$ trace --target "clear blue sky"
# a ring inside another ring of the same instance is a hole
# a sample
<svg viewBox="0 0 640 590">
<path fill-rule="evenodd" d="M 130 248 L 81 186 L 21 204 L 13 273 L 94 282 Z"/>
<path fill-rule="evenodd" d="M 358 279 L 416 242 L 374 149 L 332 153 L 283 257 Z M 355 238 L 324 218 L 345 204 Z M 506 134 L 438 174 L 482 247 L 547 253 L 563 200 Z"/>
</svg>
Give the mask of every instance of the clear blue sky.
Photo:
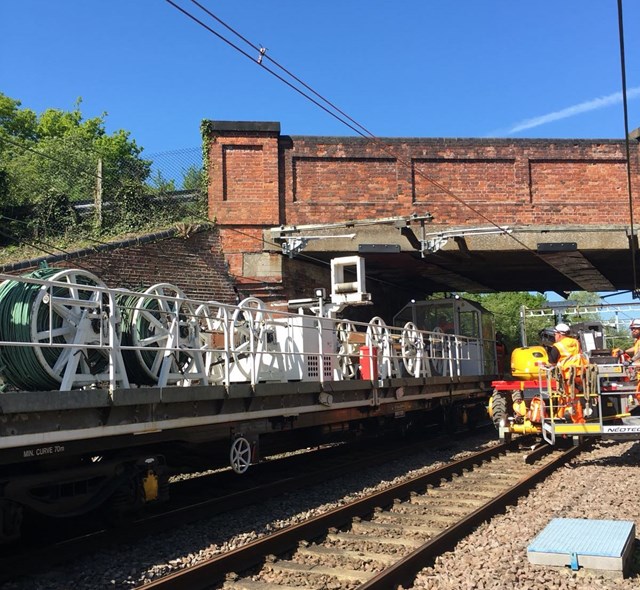
<svg viewBox="0 0 640 590">
<path fill-rule="evenodd" d="M 378 136 L 455 137 L 520 137 L 623 138 L 620 59 L 616 0 L 409 0 L 402 2 L 351 0 L 308 2 L 304 0 L 201 0 L 207 8 L 257 46 L 269 48 L 266 53 Z M 351 131 L 162 0 L 4 0 L 0 2 L 0 90 L 38 113 L 49 107 L 71 110 L 77 97 L 83 97 L 82 112 L 87 118 L 108 112 L 107 130 L 127 129 L 147 154 L 200 146 L 199 124 L 202 119 L 280 121 L 283 134 L 354 135 Z M 640 1 L 623 0 L 630 130 L 640 126 Z M 174 0 L 232 40 L 243 43 L 187 0 Z"/>
<path fill-rule="evenodd" d="M 260 0 L 200 1 L 210 11 L 322 95 L 377 136 L 469 137 L 621 138 L 624 134 L 617 0 L 407 0 L 395 3 L 372 0 Z M 38 113 L 49 107 L 71 110 L 79 96 L 85 118 L 107 113 L 107 130 L 126 129 L 148 155 L 200 146 L 200 120 L 279 121 L 284 135 L 354 135 L 352 131 L 255 64 L 258 54 L 188 0 L 173 0 L 252 55 L 253 62 L 162 0 L 0 0 L 0 90 Z M 630 131 L 640 126 L 640 0 L 623 0 L 627 81 Z"/>
</svg>

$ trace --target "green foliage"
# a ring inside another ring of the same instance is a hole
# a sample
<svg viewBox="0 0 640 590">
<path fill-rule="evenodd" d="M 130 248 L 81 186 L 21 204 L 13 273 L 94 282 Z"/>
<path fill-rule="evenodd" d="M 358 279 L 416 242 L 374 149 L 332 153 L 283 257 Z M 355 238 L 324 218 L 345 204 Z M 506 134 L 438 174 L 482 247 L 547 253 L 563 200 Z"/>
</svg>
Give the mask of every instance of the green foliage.
<svg viewBox="0 0 640 590">
<path fill-rule="evenodd" d="M 102 163 L 102 187 L 105 201 L 113 197 L 125 182 L 129 188 L 132 182 L 138 183 L 140 190 L 144 190 L 143 184 L 149 174 L 150 163 L 140 157 L 141 149 L 129 138 L 129 132 L 120 130 L 110 135 L 105 130 L 105 114 L 91 119 L 83 119 L 78 100 L 73 111 L 65 111 L 58 109 L 48 109 L 38 116 L 29 109 L 19 109 L 20 102 L 0 94 L 0 152 L 3 156 L 1 169 L 8 177 L 6 189 L 0 206 L 29 204 L 39 200 L 51 190 L 66 194 L 71 202 L 93 199 L 98 173 L 98 160 Z"/>
<path fill-rule="evenodd" d="M 30 140 L 35 140 L 37 136 L 37 116 L 35 112 L 29 109 L 20 109 L 20 101 L 10 98 L 0 92 L 0 130 L 8 135 L 17 139 Z M 0 154 L 4 148 L 0 142 Z"/>
<path fill-rule="evenodd" d="M 465 294 L 464 297 L 478 302 L 494 314 L 496 329 L 504 335 L 509 350 L 521 346 L 522 341 L 520 319 L 522 305 L 534 309 L 544 307 L 548 302 L 544 295 L 525 292 L 505 292 L 503 293 L 475 294 Z M 548 319 L 542 318 L 529 318 L 526 323 L 527 343 L 530 345 L 539 344 L 538 334 L 540 330 L 550 325 Z"/>
<path fill-rule="evenodd" d="M 30 222 L 34 235 L 45 238 L 54 235 L 58 235 L 67 231 L 78 224 L 79 218 L 77 213 L 64 193 L 60 193 L 54 190 L 52 190 L 47 193 L 39 196 L 39 200 L 35 201 L 35 210 L 38 214 L 33 216 Z"/>
<path fill-rule="evenodd" d="M 149 180 L 149 186 L 152 193 L 156 195 L 164 195 L 168 193 L 176 191 L 175 183 L 174 180 L 165 178 L 160 170 L 157 170 L 153 176 Z"/>
<path fill-rule="evenodd" d="M 50 108 L 39 114 L 28 108 L 22 108 L 20 101 L 0 93 L 0 243 L 3 260 L 20 258 L 19 248 L 29 257 L 49 253 L 58 248 L 74 248 L 74 242 L 90 243 L 125 234 L 151 232 L 173 226 L 176 222 L 199 223 L 207 219 L 206 173 L 200 165 L 189 164 L 182 166 L 183 182 L 165 177 L 159 170 L 151 177 L 151 161 L 142 157 L 142 149 L 125 129 L 109 133 L 105 129 L 106 113 L 88 119 L 83 117 L 79 98 L 70 110 Z M 173 194 L 178 188 L 194 192 L 196 197 L 177 201 Z M 97 194 L 101 195 L 101 215 L 97 215 L 98 209 L 85 206 L 96 202 Z"/>
<path fill-rule="evenodd" d="M 122 182 L 115 196 L 114 203 L 116 206 L 109 210 L 107 217 L 107 225 L 112 226 L 123 232 L 135 231 L 145 226 L 151 216 L 153 216 L 154 206 L 150 195 L 147 191 L 141 190 L 137 182 L 131 180 Z"/>
<path fill-rule="evenodd" d="M 180 211 L 166 203 L 152 201 L 155 196 L 176 190 L 173 182 L 165 180 L 160 173 L 150 180 L 151 161 L 141 158 L 142 150 L 124 129 L 108 134 L 105 128 L 106 113 L 94 118 L 83 119 L 79 98 L 71 111 L 50 108 L 39 114 L 22 107 L 19 101 L 0 93 L 0 215 L 4 216 L 0 238 L 2 245 L 28 243 L 43 237 L 67 238 L 73 235 L 81 236 L 92 230 L 96 236 L 164 227 L 182 219 Z M 79 217 L 72 205 L 78 202 L 93 203 L 100 178 L 102 191 L 102 227 L 94 228 L 91 219 Z M 189 172 L 190 181 L 195 182 L 196 174 Z"/>
<path fill-rule="evenodd" d="M 182 186 L 184 190 L 188 190 L 197 191 L 203 194 L 206 194 L 206 172 L 202 167 L 191 166 L 184 172 Z"/>
</svg>

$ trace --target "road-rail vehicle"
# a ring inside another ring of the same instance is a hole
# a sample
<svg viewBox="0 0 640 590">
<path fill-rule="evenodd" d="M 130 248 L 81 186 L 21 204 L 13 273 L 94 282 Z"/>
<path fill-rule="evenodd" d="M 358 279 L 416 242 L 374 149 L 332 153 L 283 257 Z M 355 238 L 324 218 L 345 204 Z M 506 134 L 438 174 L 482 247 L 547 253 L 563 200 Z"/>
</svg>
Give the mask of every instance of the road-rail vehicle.
<svg viewBox="0 0 640 590">
<path fill-rule="evenodd" d="M 582 306 L 569 303 L 541 309 L 521 308 L 521 322 L 522 346 L 512 350 L 510 367 L 511 375 L 493 382 L 489 411 L 503 439 L 515 434 L 538 434 L 551 445 L 559 438 L 576 440 L 590 436 L 615 439 L 640 439 L 640 383 L 637 378 L 640 365 L 631 363 L 621 349 L 608 346 L 605 324 L 611 323 L 616 334 L 620 325 L 620 312 L 640 314 L 640 307 L 632 304 L 626 306 L 606 305 Z M 540 344 L 527 346 L 525 322 L 527 317 L 547 317 L 550 322 L 563 320 L 571 323 L 572 336 L 579 340 L 583 356 L 582 366 L 573 366 L 568 371 L 549 364 L 548 352 L 554 341 L 553 328 L 547 327 L 540 332 Z M 589 316 L 596 319 L 582 321 Z"/>
</svg>

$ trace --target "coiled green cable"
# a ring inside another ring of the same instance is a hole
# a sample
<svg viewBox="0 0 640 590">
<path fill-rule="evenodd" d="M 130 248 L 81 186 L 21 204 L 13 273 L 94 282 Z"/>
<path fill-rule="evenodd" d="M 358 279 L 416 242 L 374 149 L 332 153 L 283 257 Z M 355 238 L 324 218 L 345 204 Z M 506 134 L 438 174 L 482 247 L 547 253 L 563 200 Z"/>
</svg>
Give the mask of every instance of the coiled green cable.
<svg viewBox="0 0 640 590">
<path fill-rule="evenodd" d="M 38 284 L 10 280 L 0 284 L 0 340 L 8 342 L 30 343 L 39 344 L 35 334 L 55 331 L 63 327 L 64 319 L 56 313 L 50 314 L 49 304 L 37 299 L 42 287 Z M 45 345 L 37 347 L 2 345 L 0 349 L 0 363 L 5 381 L 18 388 L 32 391 L 58 389 L 61 379 L 51 374 L 65 348 Z M 107 365 L 108 359 L 96 350 L 88 349 L 85 353 L 87 363 L 95 373 L 101 372 Z M 61 269 L 47 268 L 28 273 L 25 277 L 46 280 L 61 272 Z M 52 289 L 53 297 L 68 297 L 70 292 L 67 288 L 60 286 Z M 77 274 L 75 281 L 79 284 L 93 285 L 92 279 Z M 62 344 L 67 342 L 62 334 L 51 338 L 52 344 Z M 79 293 L 80 299 L 89 299 L 90 291 L 80 289 Z"/>
</svg>

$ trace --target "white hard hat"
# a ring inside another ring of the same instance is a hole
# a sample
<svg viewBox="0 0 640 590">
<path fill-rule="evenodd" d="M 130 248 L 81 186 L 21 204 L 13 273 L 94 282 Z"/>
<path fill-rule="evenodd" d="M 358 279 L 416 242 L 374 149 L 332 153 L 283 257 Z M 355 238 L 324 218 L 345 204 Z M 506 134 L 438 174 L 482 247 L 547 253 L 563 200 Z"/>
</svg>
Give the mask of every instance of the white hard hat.
<svg viewBox="0 0 640 590">
<path fill-rule="evenodd" d="M 567 334 L 570 332 L 570 328 L 567 324 L 563 323 L 558 323 L 555 327 L 554 331 L 560 333 Z"/>
<path fill-rule="evenodd" d="M 640 328 L 640 319 L 633 319 L 630 324 L 630 329 L 639 328 Z"/>
</svg>

